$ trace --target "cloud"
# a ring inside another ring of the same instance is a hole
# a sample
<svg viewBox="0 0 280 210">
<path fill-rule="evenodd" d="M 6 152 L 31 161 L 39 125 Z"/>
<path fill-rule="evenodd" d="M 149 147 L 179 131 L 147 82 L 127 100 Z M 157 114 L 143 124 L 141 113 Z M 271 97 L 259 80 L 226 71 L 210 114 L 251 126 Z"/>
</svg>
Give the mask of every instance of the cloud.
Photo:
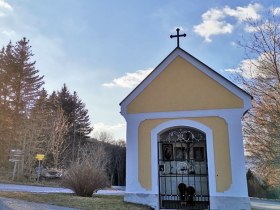
<svg viewBox="0 0 280 210">
<path fill-rule="evenodd" d="M 272 14 L 276 16 L 279 16 L 280 14 L 280 7 L 275 7 L 277 8 L 273 8 L 271 11 Z"/>
<path fill-rule="evenodd" d="M 223 19 L 225 18 L 225 13 L 224 15 L 223 11 L 216 9 L 210 9 L 210 10 L 203 14 L 202 16 L 203 22 L 200 24 L 193 27 L 194 32 L 205 38 L 206 43 L 207 42 L 211 42 L 212 40 L 209 38 L 213 35 L 224 34 L 228 33 L 232 33 L 233 27 L 230 23 L 226 23 Z"/>
<path fill-rule="evenodd" d="M 94 124 L 93 123 L 94 132 L 96 133 L 104 131 L 110 133 L 112 133 L 118 130 L 124 129 L 126 125 L 124 123 L 120 123 L 113 125 L 107 125 L 101 122 L 99 122 Z"/>
<path fill-rule="evenodd" d="M 210 42 L 212 41 L 211 36 L 216 35 L 224 34 L 228 34 L 232 33 L 235 26 L 236 25 L 232 24 L 226 21 L 227 17 L 232 17 L 236 19 L 236 20 L 235 24 L 239 23 L 237 22 L 242 22 L 249 18 L 253 20 L 258 20 L 261 16 L 257 13 L 261 10 L 262 6 L 260 4 L 256 3 L 254 4 L 249 4 L 248 6 L 244 7 L 238 7 L 235 9 L 229 8 L 231 7 L 225 6 L 226 7 L 220 9 L 216 8 L 212 8 L 203 14 L 202 15 L 202 23 L 198 24 L 193 27 L 193 31 L 204 38 L 206 42 Z"/>
<path fill-rule="evenodd" d="M 258 57 L 260 58 L 254 59 L 246 59 L 241 61 L 238 67 L 234 69 L 225 69 L 225 71 L 230 73 L 233 74 L 238 74 L 242 76 L 246 79 L 254 79 L 260 77 L 261 77 L 265 78 L 266 76 L 259 70 L 261 65 L 262 61 L 266 59 L 264 54 Z"/>
<path fill-rule="evenodd" d="M 257 31 L 257 28 L 253 26 L 249 25 L 245 25 L 244 30 L 249 33 L 253 33 Z"/>
<path fill-rule="evenodd" d="M 117 78 L 113 79 L 113 81 L 109 83 L 105 83 L 101 86 L 108 87 L 115 87 L 128 88 L 132 88 L 139 84 L 147 75 L 151 73 L 153 69 L 151 68 L 146 69 L 148 70 L 139 70 L 133 73 L 125 73 L 125 75 Z"/>
<path fill-rule="evenodd" d="M 255 24 L 257 25 L 251 24 L 246 24 L 244 28 L 245 31 L 250 33 L 259 32 L 262 30 L 262 31 L 266 31 L 276 27 L 276 28 L 280 28 L 279 27 L 274 25 L 274 24 L 270 22 L 272 21 L 265 20 L 259 23 L 262 23 L 260 24 Z"/>
<path fill-rule="evenodd" d="M 0 8 L 1 8 L 12 11 L 13 9 L 11 5 L 6 2 L 4 1 L 6 0 L 0 0 Z"/>
<path fill-rule="evenodd" d="M 15 31 L 13 30 L 3 30 L 2 33 L 3 34 L 11 39 L 12 38 L 16 37 L 17 35 Z"/>
<path fill-rule="evenodd" d="M 114 125 L 108 125 L 102 122 L 98 122 L 98 123 L 93 124 L 93 128 L 94 128 L 90 135 L 93 138 L 99 139 L 100 140 L 105 138 L 108 140 L 115 140 L 119 139 L 120 140 L 124 140 L 126 135 L 126 124 L 124 123 L 118 123 Z M 104 135 L 105 133 L 105 137 Z"/>
<path fill-rule="evenodd" d="M 225 69 L 226 72 L 233 74 L 239 74 L 243 76 L 244 78 L 249 79 L 255 78 L 259 75 L 257 73 L 257 69 L 253 63 L 257 61 L 256 60 L 252 60 L 246 59 L 242 61 L 241 61 L 238 67 L 236 68 L 229 69 Z"/>
<path fill-rule="evenodd" d="M 257 13 L 261 10 L 262 6 L 260 4 L 256 3 L 254 4 L 250 4 L 246 7 L 238 7 L 235 9 L 231 9 L 230 7 L 226 6 L 223 10 L 225 14 L 229 16 L 234 17 L 239 21 L 241 22 L 246 21 L 249 17 L 249 19 L 256 20 L 260 19 L 261 15 Z"/>
<path fill-rule="evenodd" d="M 12 9 L 11 5 L 6 2 L 4 1 L 6 0 L 0 0 L 0 18 L 2 18 L 8 15 L 9 12 L 13 11 L 13 7 Z"/>
</svg>

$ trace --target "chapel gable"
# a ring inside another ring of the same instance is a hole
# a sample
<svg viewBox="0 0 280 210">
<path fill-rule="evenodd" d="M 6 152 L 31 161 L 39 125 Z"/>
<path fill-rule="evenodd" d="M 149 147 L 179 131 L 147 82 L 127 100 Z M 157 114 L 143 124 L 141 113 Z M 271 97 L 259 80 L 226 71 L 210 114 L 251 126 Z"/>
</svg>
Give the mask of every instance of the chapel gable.
<svg viewBox="0 0 280 210">
<path fill-rule="evenodd" d="M 181 56 L 177 55 L 137 96 L 127 105 L 127 113 L 131 114 L 138 113 L 160 112 L 181 111 L 220 109 L 228 109 L 243 108 L 244 104 L 242 99 L 227 88 L 212 78 L 195 66 Z M 160 66 L 159 66 L 153 71 L 159 71 Z M 213 71 L 210 68 L 209 71 Z"/>
</svg>

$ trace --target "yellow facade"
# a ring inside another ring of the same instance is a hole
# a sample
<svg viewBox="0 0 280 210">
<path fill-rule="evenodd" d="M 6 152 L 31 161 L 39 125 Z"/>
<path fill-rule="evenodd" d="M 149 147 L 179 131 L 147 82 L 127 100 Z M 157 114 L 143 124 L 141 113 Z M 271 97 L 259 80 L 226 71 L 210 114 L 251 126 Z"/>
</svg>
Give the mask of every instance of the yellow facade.
<svg viewBox="0 0 280 210">
<path fill-rule="evenodd" d="M 223 86 L 198 69 L 181 57 L 177 56 L 127 107 L 127 113 L 130 114 L 142 113 L 163 112 L 185 111 L 196 110 L 225 109 L 232 109 L 243 108 L 244 104 L 243 100 L 231 92 Z M 229 141 L 227 124 L 222 118 L 216 117 L 205 117 L 203 118 L 187 118 L 190 120 L 196 121 L 201 123 L 212 129 L 213 135 L 215 165 L 216 185 L 217 192 L 222 192 L 228 190 L 232 182 L 231 171 Z M 151 172 L 152 168 L 151 163 L 151 130 L 160 124 L 172 119 L 157 119 L 153 120 L 146 120 L 140 124 L 139 129 L 138 147 L 139 163 L 139 180 L 142 186 L 147 189 L 151 189 Z"/>
<path fill-rule="evenodd" d="M 202 118 L 187 118 L 188 120 L 192 120 L 201 123 L 210 128 L 213 132 L 214 155 L 215 165 L 216 187 L 217 192 L 222 192 L 227 190 L 230 186 L 232 182 L 231 172 L 230 155 L 229 145 L 228 130 L 227 123 L 222 118 L 216 117 L 206 117 Z M 151 162 L 151 131 L 160 124 L 168 121 L 173 119 L 156 119 L 154 120 L 146 120 L 141 123 L 139 127 L 138 143 L 138 147 L 139 173 L 138 175 L 140 184 L 146 189 L 150 190 L 152 185 L 151 174 L 152 169 Z"/>
<path fill-rule="evenodd" d="M 127 113 L 130 114 L 152 112 L 165 112 L 174 111 L 197 110 L 222 109 L 243 108 L 244 104 L 242 99 L 237 96 L 195 67 L 179 56 L 178 56 L 140 93 L 127 107 Z"/>
</svg>

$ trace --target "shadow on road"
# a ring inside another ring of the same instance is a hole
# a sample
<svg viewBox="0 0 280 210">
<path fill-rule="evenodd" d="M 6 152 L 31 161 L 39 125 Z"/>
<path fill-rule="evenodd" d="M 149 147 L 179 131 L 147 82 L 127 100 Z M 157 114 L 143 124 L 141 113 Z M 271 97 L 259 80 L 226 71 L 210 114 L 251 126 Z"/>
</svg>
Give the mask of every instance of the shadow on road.
<svg viewBox="0 0 280 210">
<path fill-rule="evenodd" d="M 13 209 L 9 207 L 5 204 L 6 203 L 2 201 L 0 197 L 0 209 L 3 210 L 13 210 Z"/>
</svg>

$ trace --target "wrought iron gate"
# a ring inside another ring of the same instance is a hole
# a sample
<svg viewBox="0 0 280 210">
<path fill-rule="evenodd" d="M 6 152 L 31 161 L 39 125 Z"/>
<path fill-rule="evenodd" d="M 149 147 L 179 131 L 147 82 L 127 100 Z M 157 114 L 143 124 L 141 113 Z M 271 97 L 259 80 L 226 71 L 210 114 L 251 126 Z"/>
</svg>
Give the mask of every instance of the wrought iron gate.
<svg viewBox="0 0 280 210">
<path fill-rule="evenodd" d="M 189 127 L 175 127 L 163 132 L 159 137 L 158 146 L 159 186 L 159 200 L 161 209 L 209 209 L 210 204 L 209 199 L 208 171 L 207 164 L 206 139 L 206 135 L 199 130 Z"/>
</svg>

